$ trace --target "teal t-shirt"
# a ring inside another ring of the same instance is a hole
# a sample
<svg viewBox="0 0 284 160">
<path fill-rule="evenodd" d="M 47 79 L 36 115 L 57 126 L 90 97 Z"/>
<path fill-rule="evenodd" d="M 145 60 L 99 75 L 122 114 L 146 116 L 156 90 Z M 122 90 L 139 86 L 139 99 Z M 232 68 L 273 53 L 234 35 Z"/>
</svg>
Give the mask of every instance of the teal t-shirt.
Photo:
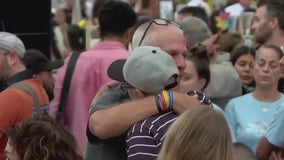
<svg viewBox="0 0 284 160">
<path fill-rule="evenodd" d="M 273 120 L 269 126 L 269 128 L 265 136 L 270 143 L 278 147 L 284 147 L 284 132 L 283 134 L 284 126 L 284 103 L 283 103 L 279 110 L 276 112 L 273 118 Z"/>
<path fill-rule="evenodd" d="M 242 143 L 246 145 L 256 154 L 256 149 L 259 142 L 262 136 L 267 132 L 269 124 L 272 122 L 273 116 L 284 101 L 284 97 L 282 93 L 281 96 L 277 101 L 269 103 L 256 100 L 251 93 L 235 98 L 230 101 L 225 108 L 225 113 L 232 128 L 234 136 L 236 139 L 236 141 Z"/>
</svg>

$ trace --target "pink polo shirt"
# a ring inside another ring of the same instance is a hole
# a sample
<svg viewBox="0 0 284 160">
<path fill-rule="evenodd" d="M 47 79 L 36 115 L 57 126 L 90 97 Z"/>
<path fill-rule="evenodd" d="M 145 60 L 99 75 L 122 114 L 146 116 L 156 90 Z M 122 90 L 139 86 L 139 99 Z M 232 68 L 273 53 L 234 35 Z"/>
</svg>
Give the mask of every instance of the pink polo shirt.
<svg viewBox="0 0 284 160">
<path fill-rule="evenodd" d="M 92 100 L 97 92 L 103 84 L 110 81 L 110 79 L 107 75 L 107 70 L 110 64 L 114 61 L 118 59 L 125 59 L 128 57 L 129 53 L 122 43 L 114 41 L 103 41 L 97 43 L 93 48 L 85 52 L 81 53 L 80 57 L 78 58 L 77 62 L 70 85 L 69 93 L 64 111 L 62 118 L 63 122 L 66 127 L 68 131 L 74 135 L 76 139 L 78 144 L 79 150 L 84 156 L 85 152 L 85 148 L 87 140 L 86 133 L 86 128 L 89 117 L 89 111 Z M 49 112 L 52 117 L 56 117 L 57 112 L 60 98 L 61 90 L 63 85 L 64 77 L 66 70 L 70 57 L 65 60 L 65 63 L 63 67 L 59 69 L 56 78 L 55 86 L 54 91 L 54 98 L 50 104 L 50 108 Z"/>
</svg>

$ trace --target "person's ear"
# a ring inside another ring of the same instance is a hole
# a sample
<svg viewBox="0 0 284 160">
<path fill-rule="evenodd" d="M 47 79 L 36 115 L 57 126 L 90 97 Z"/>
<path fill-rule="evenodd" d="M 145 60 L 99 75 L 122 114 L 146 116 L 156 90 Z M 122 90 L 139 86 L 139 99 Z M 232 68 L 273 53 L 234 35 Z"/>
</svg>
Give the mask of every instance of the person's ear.
<svg viewBox="0 0 284 160">
<path fill-rule="evenodd" d="M 271 21 L 270 22 L 272 29 L 280 28 L 279 27 L 279 22 L 277 18 L 273 17 Z"/>
<path fill-rule="evenodd" d="M 134 33 L 134 27 L 130 27 L 130 29 L 129 27 L 125 33 L 125 38 L 129 41 L 131 41 L 132 37 Z"/>
<path fill-rule="evenodd" d="M 203 88 L 206 89 L 204 88 L 207 82 L 208 81 L 204 78 L 200 78 L 202 79 L 199 79 L 199 86 L 198 86 L 200 89 L 201 91 Z"/>
<path fill-rule="evenodd" d="M 19 61 L 20 63 L 20 58 L 18 54 L 15 52 L 11 51 L 10 53 L 6 55 L 7 57 L 7 61 L 9 65 L 9 66 L 13 66 L 17 64 Z"/>
</svg>

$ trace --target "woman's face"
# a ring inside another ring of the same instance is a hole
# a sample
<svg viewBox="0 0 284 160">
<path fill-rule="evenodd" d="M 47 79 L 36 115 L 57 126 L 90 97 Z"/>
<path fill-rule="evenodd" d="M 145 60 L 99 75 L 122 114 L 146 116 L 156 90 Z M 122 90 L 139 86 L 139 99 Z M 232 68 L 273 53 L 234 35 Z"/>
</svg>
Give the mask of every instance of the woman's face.
<svg viewBox="0 0 284 160">
<path fill-rule="evenodd" d="M 6 145 L 5 152 L 7 159 L 8 160 L 21 160 L 21 157 L 20 159 L 19 155 L 12 145 L 11 146 L 10 139 L 8 139 L 8 141 Z"/>
<path fill-rule="evenodd" d="M 253 64 L 254 58 L 251 54 L 247 53 L 247 54 L 240 56 L 235 63 L 234 66 L 238 73 L 242 83 L 247 85 L 253 82 L 254 78 L 253 77 Z"/>
<path fill-rule="evenodd" d="M 280 58 L 276 51 L 272 49 L 268 48 L 262 48 L 257 55 L 256 58 L 253 72 L 254 74 L 255 81 L 257 86 L 269 87 L 276 86 L 274 85 L 278 86 L 278 82 L 282 75 L 280 64 L 279 62 Z"/>
<path fill-rule="evenodd" d="M 197 72 L 196 68 L 191 60 L 186 60 L 186 67 L 184 71 L 184 76 L 182 77 L 180 82 L 177 88 L 178 91 L 184 93 L 186 93 L 191 90 L 201 90 L 205 84 L 205 80 L 204 79 L 200 79 Z"/>
</svg>

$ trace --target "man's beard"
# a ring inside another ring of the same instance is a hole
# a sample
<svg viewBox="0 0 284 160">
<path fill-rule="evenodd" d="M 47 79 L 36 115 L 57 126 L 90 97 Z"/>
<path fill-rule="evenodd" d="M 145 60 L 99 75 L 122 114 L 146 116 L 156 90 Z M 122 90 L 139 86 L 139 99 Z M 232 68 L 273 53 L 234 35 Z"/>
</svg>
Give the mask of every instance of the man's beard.
<svg viewBox="0 0 284 160">
<path fill-rule="evenodd" d="M 260 35 L 255 37 L 255 42 L 262 45 L 268 42 L 270 39 L 272 35 L 272 31 L 270 30 L 271 31 L 264 32 Z"/>
<path fill-rule="evenodd" d="M 53 100 L 54 96 L 54 94 L 49 92 L 47 93 L 49 100 L 49 101 Z"/>
<path fill-rule="evenodd" d="M 54 97 L 53 90 L 51 90 L 48 86 L 43 83 L 43 87 L 48 96 L 50 102 Z"/>
</svg>

